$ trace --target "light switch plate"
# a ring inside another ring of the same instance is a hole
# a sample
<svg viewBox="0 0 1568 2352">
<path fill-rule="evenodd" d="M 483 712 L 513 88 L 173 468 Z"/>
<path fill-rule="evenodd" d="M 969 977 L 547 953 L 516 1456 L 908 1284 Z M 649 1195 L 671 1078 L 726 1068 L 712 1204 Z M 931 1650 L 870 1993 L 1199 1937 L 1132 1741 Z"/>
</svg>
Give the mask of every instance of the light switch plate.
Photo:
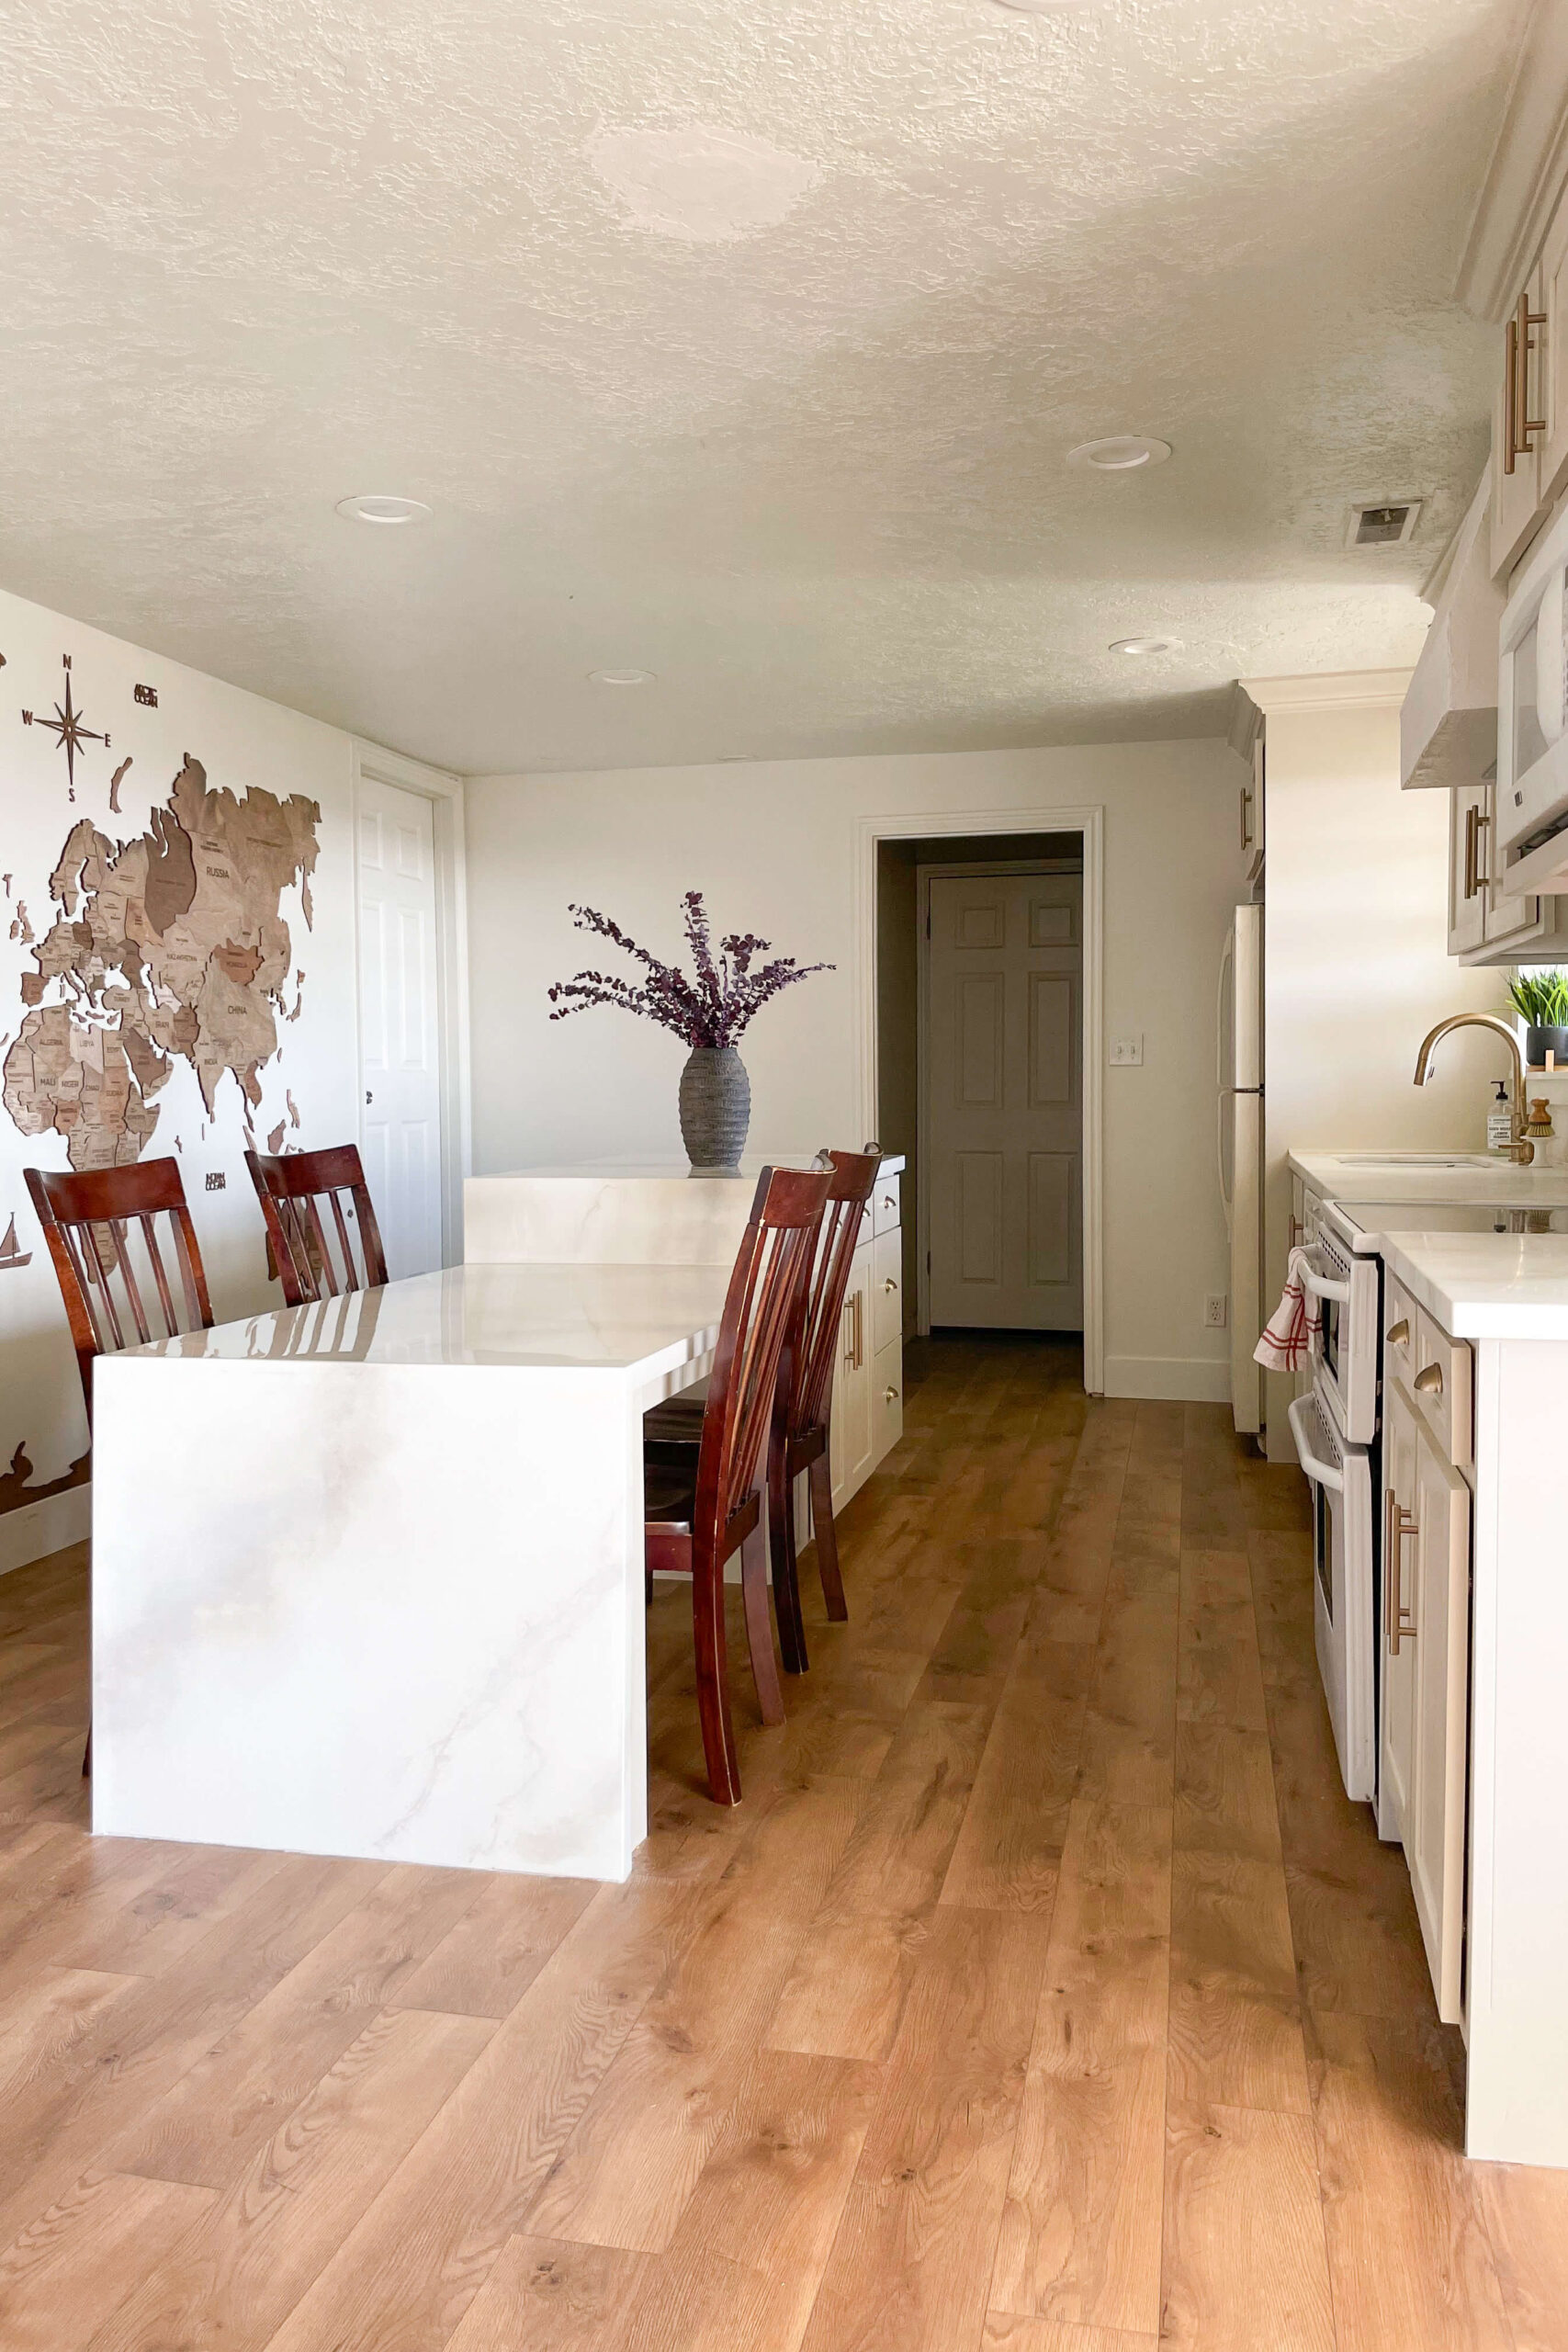
<svg viewBox="0 0 1568 2352">
<path fill-rule="evenodd" d="M 1117 1038 L 1112 1041 L 1110 1053 L 1111 1066 L 1143 1066 L 1143 1035 L 1139 1035 Z"/>
</svg>

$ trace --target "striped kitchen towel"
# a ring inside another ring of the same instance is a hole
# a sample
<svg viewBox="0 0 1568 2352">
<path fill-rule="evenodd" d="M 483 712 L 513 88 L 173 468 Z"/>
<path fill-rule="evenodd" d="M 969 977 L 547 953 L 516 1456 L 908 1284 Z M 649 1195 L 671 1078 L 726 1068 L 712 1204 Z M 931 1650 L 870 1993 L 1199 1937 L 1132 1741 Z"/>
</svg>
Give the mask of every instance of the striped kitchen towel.
<svg viewBox="0 0 1568 2352">
<path fill-rule="evenodd" d="M 1255 1360 L 1269 1370 L 1295 1371 L 1307 1360 L 1312 1342 L 1321 1331 L 1321 1317 L 1302 1277 L 1308 1261 L 1305 1250 L 1300 1247 L 1291 1250 L 1287 1266 L 1287 1282 L 1279 1305 L 1254 1351 Z"/>
</svg>

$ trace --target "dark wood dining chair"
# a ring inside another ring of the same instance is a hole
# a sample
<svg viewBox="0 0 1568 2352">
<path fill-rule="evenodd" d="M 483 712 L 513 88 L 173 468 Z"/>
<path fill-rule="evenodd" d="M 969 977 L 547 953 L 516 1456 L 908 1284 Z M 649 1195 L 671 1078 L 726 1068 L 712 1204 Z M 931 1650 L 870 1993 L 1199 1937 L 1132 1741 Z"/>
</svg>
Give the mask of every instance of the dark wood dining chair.
<svg viewBox="0 0 1568 2352">
<path fill-rule="evenodd" d="M 197 1329 L 211 1329 L 214 1320 L 201 1258 L 176 1161 L 166 1158 L 99 1171 L 58 1174 L 29 1167 L 23 1171 L 58 1280 L 73 1340 L 91 1433 L 93 1423 L 93 1364 L 99 1355 Z M 82 1771 L 90 1771 L 92 1745 L 90 1725 Z M 158 1218 L 167 1217 L 164 1246 L 159 1238 Z"/>
<path fill-rule="evenodd" d="M 201 1258 L 176 1161 L 166 1158 L 119 1168 L 82 1173 L 49 1172 L 31 1167 L 23 1171 L 59 1283 L 75 1351 L 91 1431 L 93 1414 L 92 1365 L 98 1355 L 214 1324 Z M 166 1216 L 167 1259 L 159 1239 L 158 1218 Z"/>
<path fill-rule="evenodd" d="M 289 1307 L 314 1303 L 322 1298 L 385 1285 L 389 1276 L 358 1148 L 351 1145 L 271 1158 L 247 1149 L 245 1158 L 261 1205 L 275 1265 Z M 337 1248 L 336 1262 L 321 1206 L 324 1202 L 330 1209 Z M 359 1257 L 356 1264 L 351 1227 L 358 1230 Z"/>
<path fill-rule="evenodd" d="M 802 1673 L 809 1665 L 798 1586 L 794 1482 L 807 1472 L 818 1570 L 829 1618 L 843 1623 L 848 1613 L 837 1545 L 829 1451 L 833 1374 L 838 1357 L 840 1326 L 864 1209 L 875 1182 L 882 1154 L 874 1143 L 860 1153 L 824 1151 L 818 1158 L 831 1169 L 819 1242 L 786 1352 L 784 1380 L 770 1434 L 768 1477 L 770 1552 L 781 1651 L 786 1670 Z M 671 1465 L 696 1445 L 701 1434 L 702 1399 L 689 1391 L 660 1403 L 645 1417 L 645 1454 Z"/>
<path fill-rule="evenodd" d="M 719 1804 L 735 1804 L 741 1792 L 728 1684 L 724 1569 L 728 1560 L 740 1551 L 743 1607 L 754 1679 L 764 1722 L 783 1722 L 784 1709 L 774 1655 L 762 1519 L 763 1453 L 774 1417 L 782 1361 L 799 1319 L 831 1178 L 825 1172 L 763 1170 L 728 1285 L 694 1456 L 644 1464 L 645 1558 L 648 1574 L 674 1571 L 691 1577 L 699 1717 L 711 1792 Z"/>
</svg>

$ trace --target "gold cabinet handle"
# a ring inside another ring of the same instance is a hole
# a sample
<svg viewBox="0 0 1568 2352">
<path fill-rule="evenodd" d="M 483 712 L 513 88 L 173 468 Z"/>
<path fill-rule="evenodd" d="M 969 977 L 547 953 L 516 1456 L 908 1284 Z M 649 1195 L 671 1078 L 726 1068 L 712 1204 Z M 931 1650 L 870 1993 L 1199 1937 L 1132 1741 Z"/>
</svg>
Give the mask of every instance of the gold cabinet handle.
<svg viewBox="0 0 1568 2352">
<path fill-rule="evenodd" d="M 1390 1345 L 1404 1348 L 1408 1346 L 1410 1335 L 1410 1326 L 1407 1318 L 1401 1317 L 1387 1329 L 1386 1340 Z"/>
<path fill-rule="evenodd" d="M 897 1292 L 898 1287 L 897 1282 L 894 1278 L 888 1277 L 885 1279 L 885 1294 L 892 1294 Z"/>
<path fill-rule="evenodd" d="M 1491 878 L 1488 872 L 1482 868 L 1480 859 L 1483 833 L 1488 831 L 1492 821 L 1490 811 L 1478 806 L 1474 810 L 1475 871 L 1473 896 L 1489 887 Z"/>
<path fill-rule="evenodd" d="M 1416 1626 L 1413 1616 L 1406 1610 L 1402 1592 L 1402 1547 L 1404 1540 L 1418 1533 L 1416 1519 L 1398 1503 L 1394 1490 L 1391 1488 L 1386 1493 L 1385 1527 L 1385 1630 L 1390 1656 L 1398 1657 L 1403 1641 L 1416 1638 Z"/>
<path fill-rule="evenodd" d="M 897 1205 L 896 1197 L 890 1194 L 885 1194 L 883 1198 L 883 1206 L 888 1210 Z"/>
<path fill-rule="evenodd" d="M 897 1400 L 899 1393 L 896 1386 L 889 1385 L 885 1388 L 885 1401 L 889 1404 Z"/>
<path fill-rule="evenodd" d="M 1250 811 L 1253 797 L 1252 786 L 1243 786 L 1239 792 L 1240 847 L 1244 854 L 1252 846 L 1252 830 L 1250 820 Z"/>
<path fill-rule="evenodd" d="M 1440 1397 L 1443 1393 L 1443 1375 L 1440 1364 L 1434 1363 L 1423 1367 L 1416 1375 L 1413 1385 L 1416 1390 L 1423 1394 Z"/>
<path fill-rule="evenodd" d="M 1516 444 L 1517 414 L 1518 334 L 1517 320 L 1510 318 L 1506 332 L 1504 470 L 1506 475 L 1512 476 L 1519 452 Z"/>
<path fill-rule="evenodd" d="M 1545 314 L 1529 311 L 1528 290 L 1521 292 L 1517 310 L 1507 324 L 1506 349 L 1504 473 L 1513 475 L 1517 458 L 1530 453 L 1532 433 L 1545 429 L 1545 420 L 1529 414 L 1529 356 L 1537 345 L 1531 329 L 1546 322 Z"/>
<path fill-rule="evenodd" d="M 1476 898 L 1478 887 L 1478 828 L 1479 808 L 1472 802 L 1465 810 L 1464 870 L 1463 899 L 1468 902 Z"/>
<path fill-rule="evenodd" d="M 857 1288 L 852 1295 L 853 1350 L 852 1362 L 853 1368 L 858 1370 L 863 1363 L 863 1325 L 864 1292 Z"/>
</svg>

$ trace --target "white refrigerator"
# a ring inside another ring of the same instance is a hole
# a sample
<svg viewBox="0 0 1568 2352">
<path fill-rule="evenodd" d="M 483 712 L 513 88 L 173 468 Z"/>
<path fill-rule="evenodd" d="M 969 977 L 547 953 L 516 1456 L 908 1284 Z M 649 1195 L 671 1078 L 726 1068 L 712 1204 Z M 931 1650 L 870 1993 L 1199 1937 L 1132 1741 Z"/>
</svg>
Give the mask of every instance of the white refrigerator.
<svg viewBox="0 0 1568 2352">
<path fill-rule="evenodd" d="M 1237 906 L 1222 960 L 1218 996 L 1217 1043 L 1218 1148 L 1220 1181 L 1230 1245 L 1229 1315 L 1233 1411 L 1237 1432 L 1256 1434 L 1262 1429 L 1263 1374 L 1252 1356 L 1261 1328 L 1263 1104 L 1263 906 Z"/>
</svg>

